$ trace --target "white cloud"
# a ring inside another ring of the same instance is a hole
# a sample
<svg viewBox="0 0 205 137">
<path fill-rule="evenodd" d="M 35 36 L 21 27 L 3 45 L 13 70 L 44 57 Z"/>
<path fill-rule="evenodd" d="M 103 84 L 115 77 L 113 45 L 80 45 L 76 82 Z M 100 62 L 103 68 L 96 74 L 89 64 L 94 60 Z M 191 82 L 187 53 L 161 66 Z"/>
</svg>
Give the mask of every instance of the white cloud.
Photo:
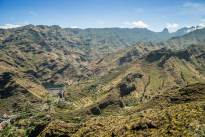
<svg viewBox="0 0 205 137">
<path fill-rule="evenodd" d="M 131 22 L 127 21 L 122 23 L 124 25 L 119 26 L 122 28 L 149 28 L 150 26 L 143 21 L 141 20 L 137 21 L 133 21 Z"/>
<path fill-rule="evenodd" d="M 19 27 L 22 25 L 12 24 L 3 24 L 5 25 L 0 25 L 0 28 L 3 29 L 7 29 Z"/>
<path fill-rule="evenodd" d="M 174 32 L 178 30 L 179 26 L 179 24 L 175 23 L 167 23 L 166 26 L 170 32 Z"/>
<path fill-rule="evenodd" d="M 200 22 L 196 27 L 201 28 L 205 28 L 205 19 L 201 19 Z"/>
<path fill-rule="evenodd" d="M 135 21 L 131 23 L 132 25 L 133 26 L 137 28 L 148 28 L 149 26 L 149 25 L 145 23 L 146 22 L 139 20 L 141 21 Z"/>
<path fill-rule="evenodd" d="M 204 23 L 200 23 L 199 26 L 201 27 L 205 27 L 205 23 L 203 22 Z"/>
<path fill-rule="evenodd" d="M 72 26 L 69 28 L 80 28 L 77 26 Z"/>
<path fill-rule="evenodd" d="M 199 23 L 199 27 L 200 27 L 204 28 L 205 26 L 205 19 L 202 19 L 200 25 Z"/>
</svg>

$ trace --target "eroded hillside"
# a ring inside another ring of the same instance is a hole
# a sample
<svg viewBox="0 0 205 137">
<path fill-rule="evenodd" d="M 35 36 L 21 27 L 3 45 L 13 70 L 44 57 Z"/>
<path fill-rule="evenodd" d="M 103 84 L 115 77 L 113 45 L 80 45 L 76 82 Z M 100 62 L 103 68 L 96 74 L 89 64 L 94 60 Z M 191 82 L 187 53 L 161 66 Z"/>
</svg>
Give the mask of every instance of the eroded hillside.
<svg viewBox="0 0 205 137">
<path fill-rule="evenodd" d="M 166 31 L 157 34 L 146 30 L 126 30 L 127 36 L 122 39 L 123 35 L 123 29 L 88 29 L 84 30 L 72 29 L 64 29 L 57 26 L 36 26 L 30 25 L 14 29 L 0 30 L 0 131 L 0 136 L 113 136 L 179 136 L 183 135 L 188 136 L 204 136 L 204 100 L 205 62 L 204 29 L 194 31 L 183 36 L 170 39 L 159 43 L 158 38 Z M 145 37 L 146 34 L 146 38 L 144 42 L 138 42 Z M 171 34 L 167 38 L 176 35 Z M 130 36 L 135 33 L 134 37 Z M 146 39 L 150 39 L 149 43 Z"/>
</svg>

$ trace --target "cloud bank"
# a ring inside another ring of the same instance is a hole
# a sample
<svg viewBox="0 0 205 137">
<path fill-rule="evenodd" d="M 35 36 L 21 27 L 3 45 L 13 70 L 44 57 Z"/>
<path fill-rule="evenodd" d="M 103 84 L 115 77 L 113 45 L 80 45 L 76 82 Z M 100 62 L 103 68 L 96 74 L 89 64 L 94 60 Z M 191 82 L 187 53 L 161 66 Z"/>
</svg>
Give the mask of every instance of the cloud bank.
<svg viewBox="0 0 205 137">
<path fill-rule="evenodd" d="M 148 24 L 141 20 L 137 20 L 139 21 L 125 22 L 123 24 L 123 28 L 129 27 L 130 28 L 147 28 L 150 26 Z"/>
<path fill-rule="evenodd" d="M 12 24 L 3 24 L 5 25 L 0 25 L 0 28 L 3 29 L 7 29 L 20 27 L 22 25 Z"/>
<path fill-rule="evenodd" d="M 149 25 L 145 23 L 146 22 L 139 20 L 141 21 L 136 21 L 132 22 L 132 25 L 137 28 L 148 28 L 149 26 Z"/>
<path fill-rule="evenodd" d="M 179 24 L 175 23 L 167 23 L 166 25 L 167 29 L 171 32 L 174 32 L 178 30 L 179 28 Z"/>
</svg>

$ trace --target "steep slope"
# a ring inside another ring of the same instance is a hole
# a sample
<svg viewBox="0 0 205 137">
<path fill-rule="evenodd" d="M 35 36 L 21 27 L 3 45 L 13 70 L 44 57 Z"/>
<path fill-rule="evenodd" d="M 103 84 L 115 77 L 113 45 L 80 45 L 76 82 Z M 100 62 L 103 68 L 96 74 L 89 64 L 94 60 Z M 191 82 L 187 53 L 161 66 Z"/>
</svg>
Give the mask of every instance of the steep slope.
<svg viewBox="0 0 205 137">
<path fill-rule="evenodd" d="M 132 44 L 138 41 L 158 41 L 166 39 L 176 34 L 170 34 L 166 29 L 163 31 L 158 33 L 145 29 L 134 29 L 116 28 L 94 29 L 63 29 L 58 26 L 45 26 L 41 25 L 37 26 L 30 25 L 14 29 L 0 30 L 0 46 L 1 50 L 0 59 L 0 63 L 4 66 L 16 68 L 44 84 L 44 85 L 48 85 L 57 83 L 69 85 L 78 81 L 87 79 L 94 74 L 102 74 L 106 71 L 105 67 L 112 63 L 108 60 L 111 58 L 112 60 L 119 57 L 115 55 L 121 56 L 118 63 L 121 64 L 132 61 L 136 56 L 140 57 L 152 50 L 158 49 L 165 46 L 174 47 L 180 47 L 180 40 L 164 43 L 137 43 L 133 48 Z M 189 34 L 188 34 L 178 39 L 182 39 L 190 35 L 190 37 L 196 37 Z M 118 54 L 126 51 L 126 55 Z M 97 70 L 102 67 L 104 69 Z M 196 30 L 201 32 L 203 30 Z M 113 58 L 113 52 L 115 57 Z"/>
<path fill-rule="evenodd" d="M 162 43 L 166 46 L 174 49 L 180 49 L 185 48 L 192 44 L 203 45 L 205 40 L 204 35 L 205 37 L 205 28 L 201 28 L 203 29 L 198 29 L 194 31 L 191 31 L 191 32 L 179 37 L 174 37 L 167 41 L 168 42 Z"/>
<path fill-rule="evenodd" d="M 0 63 L 4 66 L 12 67 L 13 68 L 18 69 L 18 71 L 22 72 L 44 83 L 60 83 L 64 82 L 69 84 L 78 80 L 82 78 L 86 78 L 88 73 L 90 73 L 88 69 L 87 63 L 89 62 L 89 58 L 86 53 L 81 50 L 77 46 L 81 44 L 79 39 L 71 34 L 70 34 L 57 26 L 50 26 L 52 27 L 44 26 L 34 26 L 30 25 L 24 27 L 13 29 L 6 30 L 2 30 L 0 37 L 1 37 L 0 46 L 1 50 L 0 59 Z"/>
<path fill-rule="evenodd" d="M 1 82 L 0 89 L 0 95 L 1 101 L 0 99 L 1 105 L 1 110 L 0 112 L 2 116 L 5 113 L 11 113 L 16 109 L 20 108 L 20 106 L 27 102 L 31 102 L 36 100 L 36 101 L 41 103 L 41 101 L 45 100 L 47 97 L 48 93 L 42 86 L 38 85 L 31 81 L 30 81 L 24 77 L 25 78 L 19 78 L 14 74 L 10 72 L 5 72 L 0 74 L 0 84 Z"/>
<path fill-rule="evenodd" d="M 95 115 L 120 115 L 123 111 L 124 108 L 131 108 L 137 106 L 141 103 L 147 102 L 159 95 L 170 90 L 192 84 L 199 83 L 203 83 L 205 79 L 204 66 L 204 55 L 205 51 L 203 47 L 197 46 L 192 46 L 187 49 L 176 51 L 172 51 L 165 48 L 153 51 L 147 54 L 142 58 L 133 60 L 133 61 L 123 65 L 117 65 L 107 73 L 106 72 L 103 76 L 99 76 L 84 82 L 76 84 L 74 84 L 68 88 L 66 92 L 65 99 L 71 102 L 70 108 L 74 111 L 66 111 L 66 107 L 58 110 L 60 111 L 56 113 L 57 118 L 67 121 L 72 121 L 79 116 L 82 119 L 89 119 L 90 116 Z"/>
<path fill-rule="evenodd" d="M 57 26 L 34 26 L 30 25 L 21 28 L 4 30 L 0 30 L 0 98 L 0 130 L 3 129 L 0 136 L 139 136 L 172 136 L 176 135 L 195 136 L 204 136 L 204 104 L 205 56 L 205 50 L 203 42 L 204 36 L 203 29 L 194 31 L 181 37 L 174 38 L 164 42 L 147 42 L 147 39 L 154 41 L 158 41 L 158 36 L 169 37 L 169 33 L 166 29 L 158 34 L 145 29 L 87 29 L 83 30 L 73 29 L 63 29 Z M 52 94 L 49 89 L 55 88 L 60 86 L 64 87 L 56 90 L 62 90 L 62 97 Z M 13 115 L 18 116 L 6 125 L 4 120 Z M 139 40 L 145 42 L 135 42 Z M 130 46 L 132 42 L 136 44 Z"/>
<path fill-rule="evenodd" d="M 204 108 L 205 88 L 204 84 L 195 84 L 179 89 L 173 89 L 159 96 L 157 96 L 152 100 L 144 104 L 140 104 L 140 105 L 134 108 L 125 110 L 126 113 L 120 116 L 107 116 L 91 118 L 91 119 L 82 124 L 65 123 L 61 121 L 53 121 L 38 135 L 42 137 L 51 135 L 56 136 L 121 136 L 183 136 L 204 136 L 204 117 L 205 113 Z M 152 105 L 155 104 L 155 106 Z"/>
<path fill-rule="evenodd" d="M 180 36 L 182 36 L 196 30 L 204 28 L 200 26 L 193 26 L 191 27 L 185 27 L 180 29 L 173 33 L 172 34 L 173 37 Z"/>
<path fill-rule="evenodd" d="M 47 91 L 40 83 L 38 84 L 34 82 L 30 79 L 25 77 L 19 77 L 19 72 L 18 74 L 9 72 L 4 72 L 0 74 L 0 136 L 29 136 L 29 134 L 33 134 L 35 136 L 36 133 L 40 133 L 38 130 L 44 127 L 48 124 L 51 119 L 50 115 L 53 110 L 50 102 L 48 102 L 51 98 L 53 102 L 57 99 L 49 95 Z M 21 73 L 20 76 L 22 76 Z"/>
</svg>

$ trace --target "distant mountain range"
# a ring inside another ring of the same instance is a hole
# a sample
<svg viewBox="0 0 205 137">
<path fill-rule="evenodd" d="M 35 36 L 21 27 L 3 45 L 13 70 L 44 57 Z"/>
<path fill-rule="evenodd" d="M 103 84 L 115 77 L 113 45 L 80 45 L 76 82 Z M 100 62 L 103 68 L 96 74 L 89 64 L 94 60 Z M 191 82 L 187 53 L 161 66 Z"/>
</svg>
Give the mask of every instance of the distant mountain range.
<svg viewBox="0 0 205 137">
<path fill-rule="evenodd" d="M 83 40 L 87 42 L 93 46 L 101 46 L 110 45 L 110 44 L 116 47 L 121 47 L 128 46 L 139 41 L 142 42 L 149 42 L 149 41 L 153 42 L 157 42 L 167 40 L 173 37 L 181 36 L 198 29 L 202 29 L 201 28 L 197 26 L 198 27 L 185 27 L 176 31 L 177 32 L 170 33 L 166 27 L 162 32 L 155 32 L 145 28 L 99 28 L 79 29 L 74 29 L 68 28 L 64 30 L 68 30 L 66 31 L 71 32 L 82 38 Z"/>
<path fill-rule="evenodd" d="M 86 29 L 72 28 L 67 28 L 63 29 L 56 25 L 52 26 L 45 26 L 41 25 L 37 26 L 32 25 L 29 25 L 25 26 L 13 29 L 11 30 L 19 30 L 27 28 L 34 28 L 38 29 L 43 28 L 43 27 L 51 30 L 54 29 L 58 29 L 65 32 L 66 33 L 71 34 L 76 37 L 80 39 L 83 43 L 83 48 L 95 47 L 99 48 L 110 47 L 112 51 L 112 47 L 119 48 L 129 46 L 137 42 L 157 42 L 167 40 L 173 37 L 181 36 L 198 29 L 202 28 L 198 26 L 189 27 L 185 27 L 178 30 L 176 32 L 170 33 L 166 27 L 162 32 L 155 32 L 145 28 L 90 28 Z M 7 30 L 4 30 L 0 29 L 1 33 L 2 32 Z"/>
<path fill-rule="evenodd" d="M 34 75 L 42 80 L 51 81 L 59 79 L 62 81 L 68 78 L 72 81 L 73 79 L 84 78 L 88 77 L 93 71 L 93 64 L 90 62 L 99 60 L 110 54 L 115 53 L 119 54 L 117 50 L 123 50 L 120 52 L 131 50 L 132 55 L 137 56 L 134 54 L 140 55 L 140 56 L 152 50 L 155 50 L 164 47 L 175 49 L 181 49 L 192 44 L 203 44 L 205 37 L 205 29 L 200 29 L 197 27 L 183 28 L 174 33 L 169 33 L 167 28 L 160 32 L 154 32 L 147 29 L 139 29 L 115 28 L 93 29 L 74 29 L 68 28 L 64 29 L 57 26 L 47 26 L 41 25 L 37 26 L 31 25 L 26 26 L 13 29 L 1 29 L 0 34 L 1 62 L 21 68 L 29 74 Z M 133 48 L 137 48 L 137 52 L 132 51 Z M 72 71 L 72 75 L 68 73 Z M 65 74 L 69 74 L 66 77 Z M 122 57 L 122 62 L 124 62 Z"/>
</svg>

